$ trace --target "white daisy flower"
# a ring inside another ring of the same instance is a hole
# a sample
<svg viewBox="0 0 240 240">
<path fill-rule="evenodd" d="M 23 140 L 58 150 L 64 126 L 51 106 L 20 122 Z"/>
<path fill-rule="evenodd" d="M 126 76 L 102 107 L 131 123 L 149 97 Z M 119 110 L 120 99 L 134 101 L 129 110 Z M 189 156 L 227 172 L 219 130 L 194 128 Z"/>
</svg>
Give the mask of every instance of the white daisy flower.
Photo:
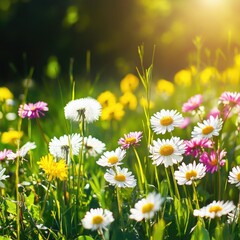
<svg viewBox="0 0 240 240">
<path fill-rule="evenodd" d="M 89 229 L 93 231 L 95 230 L 99 230 L 106 229 L 108 225 L 110 225 L 114 220 L 113 216 L 111 211 L 105 209 L 99 208 L 95 209 L 90 209 L 90 211 L 88 211 L 82 220 L 82 224 L 85 229 Z"/>
<path fill-rule="evenodd" d="M 168 110 L 162 109 L 161 111 L 156 113 L 152 116 L 150 120 L 151 126 L 154 132 L 158 134 L 164 134 L 167 132 L 165 131 L 171 132 L 174 128 L 175 127 L 180 127 L 184 120 L 183 115 L 178 112 L 175 110 Z"/>
<path fill-rule="evenodd" d="M 178 167 L 179 171 L 175 171 L 174 174 L 175 179 L 176 179 L 178 184 L 181 185 L 190 185 L 194 182 L 193 181 L 200 179 L 204 177 L 206 173 L 206 165 L 205 167 L 202 163 L 196 164 L 195 160 L 194 162 L 187 165 L 184 162 Z"/>
<path fill-rule="evenodd" d="M 65 118 L 75 122 L 78 122 L 83 120 L 87 122 L 88 123 L 98 120 L 99 117 L 101 113 L 101 104 L 96 100 L 92 98 L 88 97 L 89 98 L 82 98 L 75 100 L 70 101 L 64 108 Z"/>
<path fill-rule="evenodd" d="M 231 171 L 229 172 L 228 181 L 229 183 L 234 184 L 240 189 L 240 166 L 235 166 L 237 167 L 233 167 Z"/>
<path fill-rule="evenodd" d="M 224 201 L 213 201 L 213 202 L 206 206 L 200 209 L 195 209 L 193 213 L 194 216 L 197 216 L 210 218 L 221 217 L 222 215 L 226 215 L 230 213 L 234 208 L 235 210 L 235 206 L 232 201 L 228 201 L 224 203 Z"/>
<path fill-rule="evenodd" d="M 58 158 L 61 158 L 69 161 L 70 153 L 73 155 L 78 155 L 80 150 L 82 141 L 82 136 L 81 138 L 80 134 L 75 133 L 75 134 L 68 135 L 64 135 L 59 138 L 59 139 L 55 137 L 52 139 L 51 140 L 49 144 L 49 152 L 54 156 Z M 68 159 L 65 158 L 67 157 Z"/>
<path fill-rule="evenodd" d="M 186 145 L 185 144 L 183 140 L 182 139 L 181 141 L 179 137 L 173 137 L 170 139 L 161 139 L 153 140 L 153 145 L 150 145 L 149 151 L 151 152 L 150 158 L 152 158 L 153 162 L 153 164 L 159 165 L 163 163 L 165 167 L 172 166 L 172 165 L 182 161 L 183 157 L 182 154 L 184 154 Z"/>
<path fill-rule="evenodd" d="M 95 138 L 90 135 L 88 137 L 84 137 L 84 148 L 86 149 L 84 149 L 86 153 L 90 156 L 96 157 L 96 156 L 100 154 L 105 150 L 105 145 L 106 147 L 105 143 L 104 143 L 99 140 Z"/>
<path fill-rule="evenodd" d="M 240 204 L 239 206 L 232 211 L 233 212 L 228 213 L 228 214 L 227 218 L 228 216 L 227 222 L 230 224 L 235 223 L 233 222 L 237 223 L 238 223 L 238 222 L 240 215 Z"/>
<path fill-rule="evenodd" d="M 107 170 L 107 171 L 104 175 L 105 180 L 111 184 L 112 185 L 118 187 L 124 187 L 122 188 L 128 187 L 132 188 L 136 186 L 136 180 L 130 171 L 128 173 L 128 169 L 126 168 L 121 169 L 120 167 L 116 166 L 116 170 L 115 172 L 112 168 Z"/>
<path fill-rule="evenodd" d="M 198 126 L 195 126 L 191 134 L 192 138 L 196 137 L 197 138 L 210 138 L 214 136 L 218 136 L 219 135 L 219 131 L 221 130 L 223 122 L 222 119 L 217 117 L 215 118 L 212 116 L 210 116 L 210 118 L 206 120 L 203 121 L 203 123 L 198 123 Z"/>
<path fill-rule="evenodd" d="M 131 213 L 129 217 L 131 219 L 135 219 L 136 221 L 140 221 L 145 218 L 145 219 L 149 219 L 153 218 L 155 213 L 161 209 L 161 206 L 164 201 L 164 198 L 161 197 L 161 195 L 154 192 L 148 194 L 147 197 L 142 199 L 136 203 L 135 202 L 134 208 L 131 208 L 130 211 Z"/>
<path fill-rule="evenodd" d="M 109 167 L 116 166 L 122 164 L 122 160 L 125 156 L 126 154 L 126 150 L 122 149 L 120 147 L 113 151 L 108 151 L 104 153 L 103 154 L 101 157 L 96 163 L 101 166 L 105 167 Z"/>
<path fill-rule="evenodd" d="M 6 168 L 1 169 L 0 167 L 0 187 L 3 188 L 4 188 L 4 184 L 1 182 L 10 176 L 8 175 L 4 175 L 4 174 L 6 170 Z"/>
<path fill-rule="evenodd" d="M 36 146 L 35 142 L 28 142 L 22 146 L 18 151 L 15 152 L 17 153 L 12 152 L 7 155 L 7 159 L 9 160 L 13 160 L 17 158 L 18 157 L 24 158 L 30 150 L 35 149 L 36 147 Z"/>
</svg>

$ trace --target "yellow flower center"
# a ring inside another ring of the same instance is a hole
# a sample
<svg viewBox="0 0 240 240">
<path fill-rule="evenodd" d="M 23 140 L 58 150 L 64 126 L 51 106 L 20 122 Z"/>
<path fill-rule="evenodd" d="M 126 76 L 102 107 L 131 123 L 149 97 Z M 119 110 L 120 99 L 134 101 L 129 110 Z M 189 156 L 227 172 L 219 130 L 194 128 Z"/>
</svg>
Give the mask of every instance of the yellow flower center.
<svg viewBox="0 0 240 240">
<path fill-rule="evenodd" d="M 211 133 L 214 129 L 212 126 L 206 126 L 206 127 L 202 129 L 202 134 L 207 135 Z"/>
<path fill-rule="evenodd" d="M 197 176 L 197 172 L 194 170 L 193 170 L 186 172 L 186 175 L 185 176 L 187 180 L 189 180 L 193 177 L 196 177 Z"/>
<path fill-rule="evenodd" d="M 161 147 L 159 152 L 160 152 L 161 155 L 165 156 L 169 156 L 170 155 L 174 152 L 174 148 L 170 145 L 165 145 Z"/>
<path fill-rule="evenodd" d="M 217 205 L 210 207 L 209 211 L 210 213 L 213 212 L 217 213 L 218 212 L 222 210 L 222 207 L 218 205 Z"/>
<path fill-rule="evenodd" d="M 239 182 L 240 180 L 240 173 L 238 173 L 236 177 Z"/>
<path fill-rule="evenodd" d="M 168 126 L 173 123 L 173 121 L 172 117 L 168 116 L 163 117 L 160 121 L 160 124 L 163 126 Z"/>
<path fill-rule="evenodd" d="M 154 208 L 154 204 L 152 203 L 145 203 L 147 204 L 143 205 L 142 210 L 143 215 L 144 213 L 148 213 Z"/>
<path fill-rule="evenodd" d="M 216 166 L 218 162 L 218 160 L 217 159 L 213 159 L 213 161 L 212 159 L 210 163 L 211 165 L 212 166 Z"/>
<path fill-rule="evenodd" d="M 112 164 L 112 165 L 118 162 L 118 158 L 119 157 L 113 156 L 109 158 L 108 159 L 108 163 Z"/>
<path fill-rule="evenodd" d="M 129 137 L 131 138 L 128 138 L 124 141 L 128 144 L 132 144 L 136 142 L 136 138 L 134 137 Z"/>
<path fill-rule="evenodd" d="M 103 217 L 99 215 L 97 215 L 92 218 L 92 223 L 95 224 L 101 224 L 103 221 Z"/>
<path fill-rule="evenodd" d="M 114 178 L 115 180 L 120 182 L 124 182 L 126 179 L 125 175 L 124 175 L 120 173 L 121 174 L 116 174 Z"/>
</svg>

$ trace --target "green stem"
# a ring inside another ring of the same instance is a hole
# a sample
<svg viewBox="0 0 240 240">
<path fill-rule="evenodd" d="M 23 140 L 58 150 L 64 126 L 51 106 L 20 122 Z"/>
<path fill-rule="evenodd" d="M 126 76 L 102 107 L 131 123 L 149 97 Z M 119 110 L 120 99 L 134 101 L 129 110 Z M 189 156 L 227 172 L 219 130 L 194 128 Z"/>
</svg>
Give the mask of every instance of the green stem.
<svg viewBox="0 0 240 240">
<path fill-rule="evenodd" d="M 167 169 L 168 168 L 165 168 L 166 177 L 167 177 L 168 186 L 169 186 L 170 195 L 174 200 L 174 196 L 173 192 L 172 187 L 169 176 Z"/>
<path fill-rule="evenodd" d="M 45 194 L 43 206 L 40 214 L 40 220 L 42 217 L 43 213 L 45 209 L 48 196 L 50 187 L 50 180 L 48 183 L 47 189 Z"/>
<path fill-rule="evenodd" d="M 134 148 L 133 148 L 135 155 L 137 159 L 138 164 L 140 172 L 141 184 L 141 186 L 144 186 L 145 184 L 145 175 L 144 175 L 142 166 L 141 161 L 136 149 Z M 146 189 L 146 186 L 145 187 Z"/>
<path fill-rule="evenodd" d="M 36 119 L 36 122 L 42 137 L 45 143 L 48 145 L 48 141 L 43 130 L 39 121 L 38 118 L 34 118 Z"/>
<path fill-rule="evenodd" d="M 173 166 L 170 167 L 171 171 L 173 180 L 176 194 L 178 199 L 180 200 L 180 194 L 178 188 L 178 186 L 176 180 L 174 176 L 174 170 Z"/>
<path fill-rule="evenodd" d="M 16 197 L 16 213 L 17 217 L 16 221 L 17 227 L 17 239 L 20 240 L 20 210 L 19 206 L 20 202 L 20 197 L 18 189 L 19 181 L 19 157 L 17 157 L 15 163 L 16 168 L 15 171 L 15 181 Z"/>
<path fill-rule="evenodd" d="M 195 184 L 196 184 L 194 181 L 192 185 L 193 189 L 193 200 L 195 201 L 197 209 L 200 209 L 198 198 Z"/>
</svg>

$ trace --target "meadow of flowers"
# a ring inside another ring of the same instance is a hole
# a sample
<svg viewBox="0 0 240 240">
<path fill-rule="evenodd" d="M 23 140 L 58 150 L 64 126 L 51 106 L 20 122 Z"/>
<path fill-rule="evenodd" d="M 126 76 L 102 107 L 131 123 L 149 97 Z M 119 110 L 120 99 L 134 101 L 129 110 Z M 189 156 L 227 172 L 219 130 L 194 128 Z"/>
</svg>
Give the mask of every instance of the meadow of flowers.
<svg viewBox="0 0 240 240">
<path fill-rule="evenodd" d="M 235 55 L 231 65 L 222 70 L 214 66 L 197 65 L 178 71 L 172 79 L 153 79 L 153 65 L 145 67 L 143 61 L 143 51 L 139 47 L 140 65 L 135 74 L 129 73 L 121 80 L 119 86 L 117 81 L 105 85 L 75 80 L 71 74 L 69 83 L 61 83 L 49 82 L 41 88 L 32 86 L 32 79 L 28 78 L 20 92 L 14 95 L 12 90 L 4 86 L 0 88 L 0 239 L 76 239 L 80 240 L 103 239 L 151 240 L 172 239 L 240 239 L 239 215 L 240 211 L 240 140 L 239 136 L 240 122 L 240 55 Z"/>
</svg>

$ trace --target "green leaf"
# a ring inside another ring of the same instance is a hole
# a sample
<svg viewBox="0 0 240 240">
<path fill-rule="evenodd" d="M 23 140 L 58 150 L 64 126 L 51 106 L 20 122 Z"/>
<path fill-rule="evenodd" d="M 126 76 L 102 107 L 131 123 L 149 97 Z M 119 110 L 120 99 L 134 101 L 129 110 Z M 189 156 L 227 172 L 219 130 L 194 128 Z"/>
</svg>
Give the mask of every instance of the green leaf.
<svg viewBox="0 0 240 240">
<path fill-rule="evenodd" d="M 191 240 L 210 240 L 209 232 L 206 230 L 201 221 L 198 221 L 191 237 Z"/>
<path fill-rule="evenodd" d="M 0 240 L 11 240 L 11 238 L 9 237 L 0 236 Z"/>
<path fill-rule="evenodd" d="M 80 236 L 75 240 L 94 240 L 92 237 L 86 236 Z"/>
<path fill-rule="evenodd" d="M 7 212 L 11 214 L 16 215 L 16 204 L 13 202 L 9 200 L 6 200 L 7 208 Z"/>
<path fill-rule="evenodd" d="M 165 226 L 166 226 L 165 222 L 162 218 L 159 222 L 154 225 L 153 232 L 153 240 L 162 240 L 164 235 Z"/>
</svg>

